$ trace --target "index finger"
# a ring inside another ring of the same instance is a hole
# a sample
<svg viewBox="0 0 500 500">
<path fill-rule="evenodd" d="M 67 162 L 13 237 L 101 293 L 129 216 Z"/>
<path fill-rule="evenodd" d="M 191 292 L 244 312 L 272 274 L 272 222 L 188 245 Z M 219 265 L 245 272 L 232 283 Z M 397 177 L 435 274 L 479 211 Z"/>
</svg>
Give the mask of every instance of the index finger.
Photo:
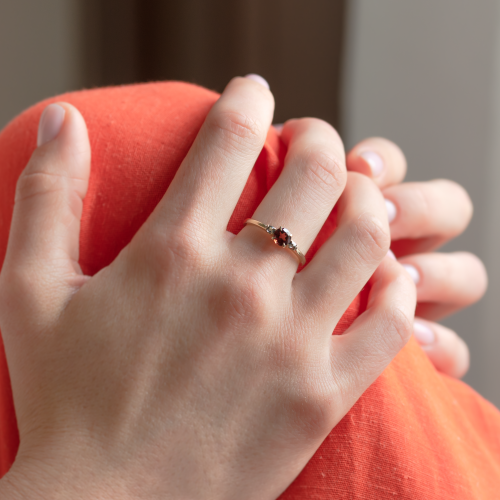
<svg viewBox="0 0 500 500">
<path fill-rule="evenodd" d="M 382 189 L 389 186 L 401 183 L 406 175 L 407 167 L 406 159 L 400 148 L 393 142 L 383 138 L 373 137 L 364 140 L 357 144 L 348 154 L 346 160 L 346 165 L 348 171 L 361 173 L 371 178 L 378 187 Z"/>
</svg>

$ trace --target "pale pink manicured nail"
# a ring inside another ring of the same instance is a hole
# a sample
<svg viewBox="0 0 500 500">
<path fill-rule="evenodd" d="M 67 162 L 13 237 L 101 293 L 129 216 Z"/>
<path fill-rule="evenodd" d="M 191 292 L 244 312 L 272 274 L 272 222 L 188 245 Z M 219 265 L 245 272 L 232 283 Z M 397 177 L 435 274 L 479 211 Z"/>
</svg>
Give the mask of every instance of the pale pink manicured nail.
<svg viewBox="0 0 500 500">
<path fill-rule="evenodd" d="M 280 135 L 283 129 L 284 125 L 284 124 L 274 124 L 273 126 Z"/>
<path fill-rule="evenodd" d="M 414 336 L 417 341 L 420 345 L 429 345 L 435 342 L 435 335 L 433 331 L 427 326 L 415 320 L 414 325 Z"/>
<path fill-rule="evenodd" d="M 383 160 L 382 160 L 381 156 L 374 152 L 368 151 L 363 151 L 360 155 L 369 165 L 371 169 L 373 177 L 375 177 L 381 174 L 383 170 L 384 166 Z"/>
<path fill-rule="evenodd" d="M 420 280 L 420 275 L 418 271 L 414 266 L 407 264 L 403 264 L 403 266 L 410 275 L 412 278 L 415 284 L 418 284 Z"/>
<path fill-rule="evenodd" d="M 396 257 L 393 252 L 389 249 L 387 253 L 387 256 L 394 260 L 397 260 Z"/>
<path fill-rule="evenodd" d="M 57 104 L 51 104 L 45 108 L 40 119 L 38 132 L 37 145 L 39 147 L 51 141 L 56 138 L 60 131 L 64 122 L 65 114 L 65 109 L 61 106 Z"/>
<path fill-rule="evenodd" d="M 392 201 L 385 199 L 385 201 L 389 223 L 391 223 L 395 218 L 397 214 L 397 210 L 395 205 Z"/>
<path fill-rule="evenodd" d="M 249 74 L 244 77 L 250 79 L 260 84 L 268 89 L 270 89 L 270 87 L 268 83 L 262 76 L 255 74 Z"/>
</svg>

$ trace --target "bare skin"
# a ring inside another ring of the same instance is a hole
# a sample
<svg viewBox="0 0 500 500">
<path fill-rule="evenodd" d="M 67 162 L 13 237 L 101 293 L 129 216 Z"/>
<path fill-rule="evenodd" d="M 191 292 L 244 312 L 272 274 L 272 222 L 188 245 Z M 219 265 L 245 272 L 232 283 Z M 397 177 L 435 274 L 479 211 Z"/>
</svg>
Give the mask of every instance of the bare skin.
<svg viewBox="0 0 500 500">
<path fill-rule="evenodd" d="M 392 219 L 390 225 L 392 243 L 391 247 L 401 263 L 409 270 L 417 288 L 417 302 L 415 335 L 434 366 L 440 371 L 454 377 L 462 377 L 469 369 L 469 351 L 467 346 L 455 332 L 435 322 L 478 301 L 485 293 L 488 281 L 485 267 L 478 257 L 468 252 L 440 253 L 432 252 L 464 232 L 472 219 L 473 205 L 465 189 L 453 181 L 442 179 L 425 182 L 402 183 L 407 170 L 406 159 L 398 146 L 384 138 L 369 138 L 356 145 L 347 156 L 347 170 L 368 175 L 381 189 L 385 199 L 392 205 Z M 427 330 L 421 336 L 422 327 Z"/>
<path fill-rule="evenodd" d="M 117 493 L 124 498 L 275 498 L 295 477 L 323 439 L 404 344 L 410 334 L 415 292 L 407 271 L 385 255 L 389 231 L 383 199 L 371 181 L 356 174 L 347 175 L 342 145 L 332 128 L 316 119 L 293 120 L 286 124 L 282 134 L 289 147 L 286 169 L 254 216 L 262 221 L 278 221 L 294 229 L 294 238 L 305 252 L 337 199 L 340 213 L 340 229 L 298 277 L 293 255 L 278 251 L 256 228 L 245 228 L 236 238 L 223 230 L 261 145 L 266 122 L 270 122 L 268 95 L 252 81 L 234 79 L 214 110 L 160 206 L 130 244 L 111 266 L 91 279 L 82 275 L 78 265 L 79 216 L 89 171 L 89 149 L 83 120 L 75 108 L 62 103 L 66 113 L 61 133 L 38 149 L 20 180 L 8 256 L 0 279 L 0 322 L 6 341 L 23 444 L 13 469 L 0 484 L 1 498 L 116 498 Z M 344 337 L 332 338 L 330 333 L 348 304 L 373 273 L 369 308 Z M 399 188 L 404 158 L 388 140 L 380 148 L 386 157 L 385 174 L 373 180 L 382 188 Z M 422 224 L 421 236 L 449 233 L 445 216 L 441 225 Z M 279 269 L 285 280 L 279 287 L 269 283 L 268 268 Z M 199 241 L 182 230 L 193 225 L 201 230 Z M 398 206 L 400 220 L 408 217 L 403 196 Z M 440 276 L 437 285 L 446 288 L 446 276 Z M 355 170 L 355 162 L 347 158 L 347 170 Z M 444 351 L 457 356 L 450 343 Z M 282 317 L 294 318 L 283 326 Z"/>
<path fill-rule="evenodd" d="M 62 102 L 64 121 L 57 135 L 39 146 L 19 181 L 7 256 L 0 278 L 0 320 L 11 376 L 22 446 L 12 469 L 0 483 L 2 499 L 38 498 L 93 499 L 237 498 L 274 499 L 289 485 L 325 437 L 411 337 L 416 289 L 405 268 L 387 256 L 390 240 L 386 206 L 378 187 L 364 175 L 346 172 L 343 146 L 335 131 L 321 120 L 303 119 L 286 124 L 282 134 L 290 147 L 283 172 L 254 215 L 256 219 L 291 228 L 300 248 L 306 252 L 335 203 L 339 211 L 339 228 L 299 275 L 296 260 L 290 252 L 278 249 L 260 229 L 248 226 L 235 236 L 226 232 L 226 225 L 264 142 L 274 111 L 271 91 L 249 79 L 233 79 L 212 111 L 162 201 L 134 238 L 111 265 L 91 278 L 83 276 L 78 265 L 79 222 L 90 169 L 90 150 L 84 121 L 76 109 Z M 367 309 L 342 337 L 330 335 L 345 310 L 369 279 L 373 289 Z"/>
</svg>

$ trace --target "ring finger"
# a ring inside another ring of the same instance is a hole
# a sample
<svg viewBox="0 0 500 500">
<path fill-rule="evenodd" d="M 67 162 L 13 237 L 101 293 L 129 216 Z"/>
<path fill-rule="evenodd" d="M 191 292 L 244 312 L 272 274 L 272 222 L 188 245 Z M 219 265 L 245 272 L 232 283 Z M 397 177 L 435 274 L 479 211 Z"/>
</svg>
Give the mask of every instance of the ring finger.
<svg viewBox="0 0 500 500">
<path fill-rule="evenodd" d="M 311 118 L 288 121 L 284 126 L 281 136 L 288 148 L 283 172 L 258 207 L 252 218 L 276 227 L 283 226 L 293 232 L 293 238 L 304 255 L 310 247 L 345 187 L 347 177 L 343 144 L 335 130 L 325 122 Z M 247 226 L 238 234 L 237 241 L 247 243 L 251 240 L 251 249 L 260 240 L 262 250 L 273 248 L 269 239 L 260 238 L 258 229 L 252 226 Z M 274 250 L 268 255 L 277 255 Z"/>
<path fill-rule="evenodd" d="M 487 285 L 487 275 L 483 264 L 475 255 L 465 252 L 457 252 L 448 254 L 438 253 L 417 254 L 399 259 L 400 263 L 406 268 L 416 284 L 417 290 L 417 315 L 423 318 L 435 320 L 439 319 L 476 302 L 484 295 Z"/>
</svg>

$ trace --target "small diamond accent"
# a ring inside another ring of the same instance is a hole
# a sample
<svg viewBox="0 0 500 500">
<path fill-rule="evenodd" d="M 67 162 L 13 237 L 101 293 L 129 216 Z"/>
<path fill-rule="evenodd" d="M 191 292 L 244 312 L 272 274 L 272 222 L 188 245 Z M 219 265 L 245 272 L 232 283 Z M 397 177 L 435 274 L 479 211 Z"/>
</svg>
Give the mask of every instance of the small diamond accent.
<svg viewBox="0 0 500 500">
<path fill-rule="evenodd" d="M 294 251 L 298 250 L 297 249 L 297 245 L 293 240 L 288 244 L 288 248 Z"/>
<path fill-rule="evenodd" d="M 272 226 L 268 226 L 266 230 L 268 234 L 274 235 L 274 234 L 276 230 L 277 229 Z"/>
</svg>

